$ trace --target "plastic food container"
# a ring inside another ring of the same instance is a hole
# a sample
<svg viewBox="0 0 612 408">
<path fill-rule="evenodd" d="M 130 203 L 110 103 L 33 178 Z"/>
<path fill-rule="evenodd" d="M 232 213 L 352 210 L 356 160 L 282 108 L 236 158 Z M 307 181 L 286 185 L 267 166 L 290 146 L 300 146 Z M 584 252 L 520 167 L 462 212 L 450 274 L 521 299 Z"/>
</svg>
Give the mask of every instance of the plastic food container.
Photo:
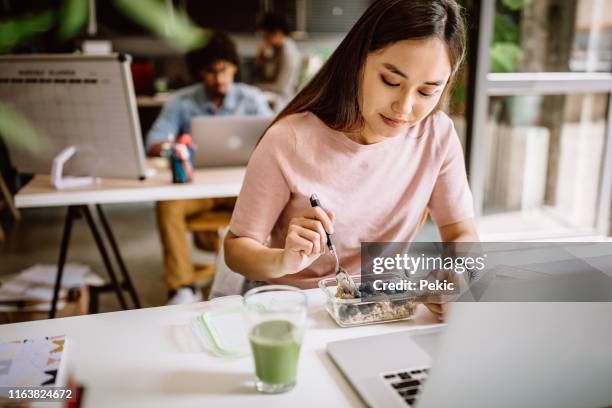
<svg viewBox="0 0 612 408">
<path fill-rule="evenodd" d="M 416 311 L 416 304 L 413 300 L 415 297 L 408 292 L 395 293 L 389 293 L 379 292 L 370 298 L 344 299 L 336 297 L 337 283 L 335 277 L 319 280 L 318 286 L 326 295 L 326 310 L 339 326 L 344 327 L 350 327 L 387 322 L 413 319 Z M 392 280 L 397 277 L 386 274 L 382 274 L 378 276 L 384 280 Z M 361 276 L 352 276 L 357 286 L 361 286 Z"/>
</svg>

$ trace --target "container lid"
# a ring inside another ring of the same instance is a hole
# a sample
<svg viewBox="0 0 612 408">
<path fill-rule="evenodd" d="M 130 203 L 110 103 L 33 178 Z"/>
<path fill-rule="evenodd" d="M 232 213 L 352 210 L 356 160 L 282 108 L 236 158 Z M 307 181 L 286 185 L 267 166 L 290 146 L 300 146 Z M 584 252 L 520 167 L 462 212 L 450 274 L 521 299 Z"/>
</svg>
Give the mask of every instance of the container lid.
<svg viewBox="0 0 612 408">
<path fill-rule="evenodd" d="M 230 304 L 223 306 L 215 307 L 199 315 L 194 319 L 192 327 L 197 338 L 205 349 L 220 357 L 239 357 L 248 355 L 251 352 L 249 343 L 246 323 L 243 313 L 243 308 L 241 304 Z"/>
</svg>

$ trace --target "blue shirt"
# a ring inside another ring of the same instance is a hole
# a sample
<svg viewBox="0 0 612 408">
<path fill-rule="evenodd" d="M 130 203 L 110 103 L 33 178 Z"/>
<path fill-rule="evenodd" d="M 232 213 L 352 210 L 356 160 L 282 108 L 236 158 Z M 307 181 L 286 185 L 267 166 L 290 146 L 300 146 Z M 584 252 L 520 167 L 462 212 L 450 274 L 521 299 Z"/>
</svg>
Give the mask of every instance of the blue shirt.
<svg viewBox="0 0 612 408">
<path fill-rule="evenodd" d="M 229 88 L 221 107 L 217 108 L 208 97 L 202 84 L 199 83 L 179 90 L 176 94 L 164 107 L 147 135 L 146 142 L 147 151 L 154 145 L 168 140 L 168 134 L 177 136 L 183 133 L 189 133 L 191 119 L 195 116 L 226 115 L 254 115 L 271 116 L 273 113 L 268 104 L 263 93 L 256 88 L 245 84 L 233 83 Z"/>
</svg>

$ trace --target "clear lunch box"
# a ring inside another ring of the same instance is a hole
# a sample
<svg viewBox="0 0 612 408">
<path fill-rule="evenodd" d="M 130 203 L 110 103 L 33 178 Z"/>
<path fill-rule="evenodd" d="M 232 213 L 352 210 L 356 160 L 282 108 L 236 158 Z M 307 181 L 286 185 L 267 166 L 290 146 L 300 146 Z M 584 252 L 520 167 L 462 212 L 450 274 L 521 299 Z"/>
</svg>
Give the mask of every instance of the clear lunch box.
<svg viewBox="0 0 612 408">
<path fill-rule="evenodd" d="M 319 281 L 318 286 L 326 294 L 326 310 L 339 326 L 344 327 L 349 327 L 388 322 L 413 319 L 416 311 L 416 304 L 414 301 L 414 296 L 407 292 L 399 293 L 386 293 L 382 292 L 378 293 L 372 298 L 343 299 L 336 297 L 337 285 L 335 277 L 330 277 Z M 382 274 L 378 276 L 384 280 L 388 279 L 392 280 L 397 276 L 386 274 Z M 361 277 L 357 275 L 352 277 L 359 288 L 361 283 Z"/>
</svg>

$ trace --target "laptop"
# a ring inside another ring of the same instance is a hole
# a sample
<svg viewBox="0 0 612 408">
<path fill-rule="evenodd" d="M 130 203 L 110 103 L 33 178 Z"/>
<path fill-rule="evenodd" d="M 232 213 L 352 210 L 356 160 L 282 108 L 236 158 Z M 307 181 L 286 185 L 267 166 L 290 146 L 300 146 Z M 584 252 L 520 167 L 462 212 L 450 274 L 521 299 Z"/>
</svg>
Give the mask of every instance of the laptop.
<svg viewBox="0 0 612 408">
<path fill-rule="evenodd" d="M 582 303 L 558 302 L 524 303 L 454 303 L 447 327 L 442 328 L 410 331 L 331 342 L 327 347 L 328 354 L 366 404 L 373 407 L 554 407 L 612 407 L 612 346 L 612 303 Z"/>
<path fill-rule="evenodd" d="M 191 134 L 196 147 L 194 155 L 194 167 L 213 167 L 242 166 L 246 165 L 259 139 L 272 120 L 272 117 L 252 116 L 198 116 L 191 119 Z"/>
</svg>

